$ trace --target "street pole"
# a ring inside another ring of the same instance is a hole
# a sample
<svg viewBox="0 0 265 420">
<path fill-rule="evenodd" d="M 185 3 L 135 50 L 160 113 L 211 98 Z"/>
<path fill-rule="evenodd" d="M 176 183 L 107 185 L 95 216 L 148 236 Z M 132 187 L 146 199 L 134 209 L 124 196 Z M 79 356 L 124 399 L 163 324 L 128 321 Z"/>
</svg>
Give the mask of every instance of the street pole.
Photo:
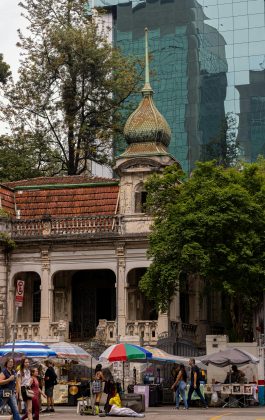
<svg viewBox="0 0 265 420">
<path fill-rule="evenodd" d="M 11 356 L 13 359 L 14 355 L 15 344 L 17 333 L 17 326 L 18 314 L 19 306 L 16 306 L 15 314 L 15 318 L 13 330 L 13 334 L 12 349 L 12 354 Z"/>
<path fill-rule="evenodd" d="M 15 344 L 17 333 L 17 327 L 18 313 L 19 307 L 22 307 L 23 303 L 24 293 L 24 289 L 25 281 L 23 280 L 17 280 L 16 288 L 15 303 L 15 309 L 16 307 L 15 316 L 13 333 L 12 352 L 12 357 L 14 357 Z"/>
</svg>

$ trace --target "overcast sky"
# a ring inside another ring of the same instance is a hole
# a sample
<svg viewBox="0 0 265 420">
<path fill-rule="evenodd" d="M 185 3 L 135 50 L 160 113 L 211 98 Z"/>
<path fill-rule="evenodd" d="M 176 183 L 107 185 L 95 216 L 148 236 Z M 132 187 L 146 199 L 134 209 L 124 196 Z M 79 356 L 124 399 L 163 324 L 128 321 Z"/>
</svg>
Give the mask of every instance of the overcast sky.
<svg viewBox="0 0 265 420">
<path fill-rule="evenodd" d="M 18 40 L 17 29 L 25 27 L 25 19 L 20 16 L 21 12 L 21 8 L 18 6 L 19 0 L 0 0 L 0 53 L 3 53 L 4 59 L 11 67 L 12 72 L 15 77 L 18 66 L 19 57 L 18 48 L 16 47 L 16 43 Z"/>
</svg>

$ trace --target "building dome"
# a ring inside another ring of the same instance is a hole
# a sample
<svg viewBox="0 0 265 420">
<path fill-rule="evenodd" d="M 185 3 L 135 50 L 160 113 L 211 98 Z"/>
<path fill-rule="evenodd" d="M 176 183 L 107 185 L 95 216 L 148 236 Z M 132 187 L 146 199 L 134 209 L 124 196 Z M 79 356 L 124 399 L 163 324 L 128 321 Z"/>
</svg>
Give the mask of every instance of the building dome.
<svg viewBox="0 0 265 420">
<path fill-rule="evenodd" d="M 143 97 L 138 107 L 129 117 L 124 128 L 124 133 L 125 139 L 129 145 L 136 143 L 160 143 L 167 147 L 169 145 L 171 137 L 171 131 L 167 122 L 155 106 L 153 99 L 153 91 L 149 82 L 149 70 L 148 49 L 147 28 L 145 31 L 145 51 L 146 49 L 145 58 L 146 61 L 145 66 L 145 84 L 142 90 Z"/>
<path fill-rule="evenodd" d="M 128 144 L 137 143 L 144 143 L 148 142 L 157 143 L 161 143 L 168 147 L 171 137 L 171 131 L 169 125 L 165 119 L 158 110 L 155 105 L 153 101 L 152 94 L 152 90 L 146 92 L 143 88 L 143 98 L 138 107 L 129 117 L 125 125 L 124 130 L 124 135 L 126 140 Z"/>
</svg>

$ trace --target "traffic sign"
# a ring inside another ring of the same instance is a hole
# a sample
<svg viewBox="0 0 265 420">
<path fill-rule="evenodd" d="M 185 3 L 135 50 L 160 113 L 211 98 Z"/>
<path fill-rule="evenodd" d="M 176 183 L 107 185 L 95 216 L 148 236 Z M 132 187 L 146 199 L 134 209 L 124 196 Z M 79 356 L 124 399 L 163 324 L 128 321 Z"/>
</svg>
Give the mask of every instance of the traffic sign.
<svg viewBox="0 0 265 420">
<path fill-rule="evenodd" d="M 15 306 L 20 307 L 24 306 L 23 305 L 24 291 L 24 287 L 25 281 L 21 280 L 18 280 L 17 282 L 16 291 L 15 302 Z"/>
</svg>

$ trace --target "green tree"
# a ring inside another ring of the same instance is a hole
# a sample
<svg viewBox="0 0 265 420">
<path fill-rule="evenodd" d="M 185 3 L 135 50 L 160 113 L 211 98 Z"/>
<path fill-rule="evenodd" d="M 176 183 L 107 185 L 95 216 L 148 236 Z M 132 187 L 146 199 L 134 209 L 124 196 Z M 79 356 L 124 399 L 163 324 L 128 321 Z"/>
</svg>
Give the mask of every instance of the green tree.
<svg viewBox="0 0 265 420">
<path fill-rule="evenodd" d="M 158 309 L 167 310 L 170 301 L 179 286 L 179 278 L 182 273 L 199 275 L 204 279 L 207 288 L 215 288 L 225 294 L 229 300 L 231 321 L 237 338 L 243 338 L 250 314 L 258 307 L 265 285 L 265 161 L 261 158 L 258 163 L 245 165 L 240 168 L 225 168 L 213 162 L 199 163 L 190 178 L 185 182 L 180 182 L 180 172 L 174 166 L 166 169 L 163 176 L 153 175 L 146 185 L 148 193 L 147 205 L 154 218 L 153 228 L 150 237 L 149 256 L 153 261 L 140 283 L 141 288 L 148 298 L 154 301 Z"/>
<path fill-rule="evenodd" d="M 60 156 L 56 150 L 52 151 L 47 145 L 41 134 L 36 132 L 34 136 L 27 132 L 25 134 L 22 129 L 20 132 L 14 133 L 11 135 L 0 135 L 0 181 L 14 181 L 22 179 L 27 179 L 42 176 L 53 176 L 60 172 L 61 168 Z"/>
<path fill-rule="evenodd" d="M 29 23 L 27 37 L 19 32 L 20 40 L 18 44 L 22 55 L 18 82 L 5 86 L 5 97 L 9 102 L 2 104 L 2 112 L 6 121 L 18 129 L 22 127 L 34 136 L 36 132 L 41 133 L 50 150 L 59 150 L 62 170 L 70 175 L 79 174 L 86 170 L 88 159 L 103 164 L 111 163 L 111 140 L 116 132 L 121 131 L 122 105 L 126 99 L 136 88 L 138 78 L 134 59 L 125 57 L 107 41 L 107 29 L 100 25 L 100 17 L 93 17 L 87 13 L 87 0 L 26 0 L 20 4 Z"/>
<path fill-rule="evenodd" d="M 8 79 L 11 75 L 10 66 L 6 63 L 4 62 L 3 58 L 3 54 L 0 54 L 0 83 L 4 84 L 4 85 L 6 84 Z"/>
</svg>

